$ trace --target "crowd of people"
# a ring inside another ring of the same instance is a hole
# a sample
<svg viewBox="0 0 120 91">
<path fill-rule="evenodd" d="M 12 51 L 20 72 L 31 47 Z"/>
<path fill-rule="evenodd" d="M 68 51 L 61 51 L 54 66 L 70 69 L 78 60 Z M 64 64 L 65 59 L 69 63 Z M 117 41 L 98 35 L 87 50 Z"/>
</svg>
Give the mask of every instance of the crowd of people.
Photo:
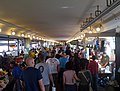
<svg viewBox="0 0 120 91">
<path fill-rule="evenodd" d="M 95 61 L 96 57 L 97 56 L 93 55 L 90 58 L 90 60 L 87 60 L 84 55 L 83 50 L 79 50 L 71 51 L 70 47 L 66 47 L 65 51 L 61 46 L 57 52 L 55 46 L 52 50 L 48 49 L 44 50 L 40 50 L 32 49 L 30 50 L 29 55 L 23 55 L 24 53 L 20 54 L 23 56 L 23 60 L 25 60 L 20 63 L 16 64 L 16 61 L 12 61 L 10 64 L 10 67 L 9 72 L 12 77 L 13 75 L 14 80 L 12 80 L 12 86 L 11 84 L 7 84 L 9 85 L 2 91 L 7 91 L 6 89 L 10 87 L 11 87 L 12 90 L 10 91 L 52 91 L 52 87 L 56 87 L 56 91 L 89 91 L 90 87 L 90 83 L 93 90 L 93 91 L 97 91 L 97 87 L 98 71 L 98 63 Z M 13 90 L 12 88 L 13 86 Z"/>
</svg>

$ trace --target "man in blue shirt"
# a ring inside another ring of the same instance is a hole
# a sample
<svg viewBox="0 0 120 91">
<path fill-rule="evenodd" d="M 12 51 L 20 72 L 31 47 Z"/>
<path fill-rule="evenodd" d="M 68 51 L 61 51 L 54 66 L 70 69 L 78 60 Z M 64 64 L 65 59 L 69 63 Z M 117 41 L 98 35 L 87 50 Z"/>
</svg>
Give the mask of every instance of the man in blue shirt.
<svg viewBox="0 0 120 91">
<path fill-rule="evenodd" d="M 34 59 L 32 58 L 27 58 L 26 61 L 26 63 L 28 67 L 22 72 L 21 76 L 21 80 L 22 80 L 24 84 L 22 84 L 23 87 L 25 83 L 25 91 L 45 91 L 45 90 L 42 79 L 42 74 L 41 76 L 40 70 L 39 70 L 35 68 L 34 67 Z"/>
<path fill-rule="evenodd" d="M 66 64 L 69 60 L 69 56 L 64 53 L 61 58 L 59 58 L 60 65 L 60 69 L 58 77 L 58 81 L 60 84 L 61 88 L 63 88 L 63 74 L 65 70 L 65 66 Z"/>
</svg>

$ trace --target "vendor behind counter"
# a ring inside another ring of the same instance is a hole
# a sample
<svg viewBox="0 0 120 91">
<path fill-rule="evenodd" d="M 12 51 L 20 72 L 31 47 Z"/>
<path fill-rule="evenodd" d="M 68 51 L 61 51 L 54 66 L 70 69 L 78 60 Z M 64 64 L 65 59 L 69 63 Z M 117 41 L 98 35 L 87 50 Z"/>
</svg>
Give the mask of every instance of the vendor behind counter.
<svg viewBox="0 0 120 91">
<path fill-rule="evenodd" d="M 100 65 L 104 68 L 107 66 L 109 66 L 109 56 L 104 52 L 102 55 L 102 57 L 100 61 Z"/>
</svg>

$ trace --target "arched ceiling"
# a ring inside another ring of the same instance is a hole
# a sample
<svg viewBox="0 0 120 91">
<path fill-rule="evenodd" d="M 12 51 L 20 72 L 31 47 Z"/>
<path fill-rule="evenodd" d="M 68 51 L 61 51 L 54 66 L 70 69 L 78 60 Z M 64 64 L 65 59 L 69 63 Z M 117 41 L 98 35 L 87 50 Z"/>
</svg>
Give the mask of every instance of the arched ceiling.
<svg viewBox="0 0 120 91">
<path fill-rule="evenodd" d="M 55 40 L 69 40 L 76 32 L 80 31 L 80 25 L 81 21 L 86 17 L 84 16 L 88 16 L 91 11 L 96 9 L 96 5 L 94 4 L 99 4 L 102 6 L 101 8 L 105 7 L 105 0 L 1 0 L 0 5 L 0 19 L 14 25 L 21 27 L 21 29 L 16 30 L 18 33 L 19 35 L 21 31 L 24 32 L 26 33 L 24 34 L 32 34 L 37 36 L 41 36 L 47 38 L 49 38 Z M 5 29 L 4 32 L 6 32 L 7 28 L 3 28 Z"/>
</svg>

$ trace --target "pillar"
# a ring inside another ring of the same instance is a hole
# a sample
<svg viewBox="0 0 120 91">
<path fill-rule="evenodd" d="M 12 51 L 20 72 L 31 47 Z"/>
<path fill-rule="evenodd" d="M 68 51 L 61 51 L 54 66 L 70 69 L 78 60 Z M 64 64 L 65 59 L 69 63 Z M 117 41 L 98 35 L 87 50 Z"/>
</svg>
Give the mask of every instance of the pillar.
<svg viewBox="0 0 120 91">
<path fill-rule="evenodd" d="M 19 46 L 20 46 L 19 43 L 19 39 L 17 39 L 17 45 L 18 57 L 20 53 L 18 52 L 20 51 Z"/>
<path fill-rule="evenodd" d="M 120 73 L 118 73 L 118 69 L 120 68 L 120 28 L 118 29 L 116 29 L 115 40 L 115 55 L 116 69 L 116 73 L 115 77 L 116 79 L 119 83 L 120 85 Z"/>
<path fill-rule="evenodd" d="M 27 51 L 29 51 L 31 42 L 32 41 L 28 38 L 24 38 L 24 46 Z"/>
</svg>

